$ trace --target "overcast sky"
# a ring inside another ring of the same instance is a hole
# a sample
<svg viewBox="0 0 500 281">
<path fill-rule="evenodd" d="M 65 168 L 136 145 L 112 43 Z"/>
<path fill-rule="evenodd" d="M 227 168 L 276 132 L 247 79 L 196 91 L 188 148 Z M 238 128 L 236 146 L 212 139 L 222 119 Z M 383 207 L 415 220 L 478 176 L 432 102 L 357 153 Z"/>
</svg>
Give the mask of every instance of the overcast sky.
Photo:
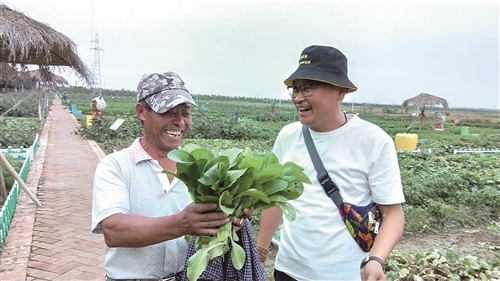
<svg viewBox="0 0 500 281">
<path fill-rule="evenodd" d="M 48 25 L 72 39 L 78 45 L 81 58 L 92 68 L 96 57 L 95 45 L 96 33 L 99 41 L 100 80 L 102 88 L 135 90 L 140 77 L 145 73 L 175 71 L 183 78 L 188 89 L 195 94 L 280 98 L 289 98 L 283 81 L 296 69 L 300 53 L 305 47 L 317 44 L 337 47 L 347 56 L 350 80 L 359 88 L 357 92 L 348 95 L 346 101 L 387 104 L 400 104 L 405 100 L 424 92 L 447 99 L 450 107 L 462 107 L 499 109 L 499 2 L 296 2 L 178 2 L 170 1 L 52 0 L 35 1 L 15 0 L 0 0 L 12 8 Z"/>
</svg>

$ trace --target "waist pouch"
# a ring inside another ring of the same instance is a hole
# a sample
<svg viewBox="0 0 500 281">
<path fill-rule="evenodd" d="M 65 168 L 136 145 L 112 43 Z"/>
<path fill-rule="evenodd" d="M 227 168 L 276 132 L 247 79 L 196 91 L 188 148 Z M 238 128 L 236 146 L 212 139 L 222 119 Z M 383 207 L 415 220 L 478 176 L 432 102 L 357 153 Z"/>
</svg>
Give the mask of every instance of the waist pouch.
<svg viewBox="0 0 500 281">
<path fill-rule="evenodd" d="M 341 217 L 345 224 L 349 232 L 356 242 L 364 252 L 369 252 L 373 244 L 381 223 L 382 217 L 378 208 L 378 204 L 372 201 L 371 203 L 365 206 L 358 206 L 347 203 L 343 203 L 338 207 Z"/>
</svg>

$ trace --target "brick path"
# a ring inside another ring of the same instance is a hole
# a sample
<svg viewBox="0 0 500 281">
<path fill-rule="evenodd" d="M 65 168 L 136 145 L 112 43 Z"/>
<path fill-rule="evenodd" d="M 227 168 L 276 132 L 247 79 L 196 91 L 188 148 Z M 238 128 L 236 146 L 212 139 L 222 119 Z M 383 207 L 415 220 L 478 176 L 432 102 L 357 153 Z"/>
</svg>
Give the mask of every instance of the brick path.
<svg viewBox="0 0 500 281">
<path fill-rule="evenodd" d="M 57 96 L 51 108 L 52 111 L 40 136 L 39 148 L 33 160 L 25 182 L 43 206 L 39 207 L 21 190 L 14 216 L 1 254 L 0 267 L 0 280 L 104 280 L 105 273 L 103 269 L 104 253 L 103 236 L 90 233 L 91 221 L 91 205 L 93 174 L 98 161 L 104 154 L 94 142 L 85 140 L 72 133 L 76 128 L 77 124 L 75 116 L 65 109 Z"/>
</svg>

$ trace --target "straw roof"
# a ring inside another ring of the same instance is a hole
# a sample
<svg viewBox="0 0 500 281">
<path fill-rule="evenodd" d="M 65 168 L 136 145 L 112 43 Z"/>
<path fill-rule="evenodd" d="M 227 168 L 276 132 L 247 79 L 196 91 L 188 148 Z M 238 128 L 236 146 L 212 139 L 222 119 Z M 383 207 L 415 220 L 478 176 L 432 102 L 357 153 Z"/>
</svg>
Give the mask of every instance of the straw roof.
<svg viewBox="0 0 500 281">
<path fill-rule="evenodd" d="M 60 85 L 67 85 L 69 84 L 67 80 L 61 76 L 55 74 L 51 72 L 45 67 L 39 69 L 28 71 L 22 72 L 18 72 L 10 77 L 10 79 L 21 83 L 25 81 L 38 82 L 45 84 Z"/>
<path fill-rule="evenodd" d="M 77 51 L 77 45 L 70 38 L 48 26 L 31 18 L 20 12 L 12 9 L 4 4 L 0 3 L 0 62 L 6 62 L 12 64 L 28 65 L 27 64 L 43 66 L 48 66 L 52 71 L 61 69 L 61 67 L 67 66 L 71 68 L 80 79 L 91 85 L 93 84 L 93 76 L 90 70 L 79 57 Z"/>
<path fill-rule="evenodd" d="M 426 117 L 424 113 L 426 106 L 432 106 L 441 105 L 445 108 L 448 108 L 448 104 L 446 100 L 442 98 L 425 93 L 422 93 L 412 98 L 408 99 L 403 102 L 402 107 L 408 108 L 409 107 L 419 107 L 420 111 L 418 115 L 415 119 L 408 127 L 409 129 L 417 119 L 420 119 L 420 124 L 419 128 L 421 131 L 423 121 Z"/>
<path fill-rule="evenodd" d="M 412 107 L 410 106 L 424 108 L 427 106 L 432 106 L 441 105 L 445 108 L 448 108 L 448 103 L 445 99 L 425 93 L 422 93 L 412 98 L 408 99 L 403 102 L 402 107 Z"/>
</svg>

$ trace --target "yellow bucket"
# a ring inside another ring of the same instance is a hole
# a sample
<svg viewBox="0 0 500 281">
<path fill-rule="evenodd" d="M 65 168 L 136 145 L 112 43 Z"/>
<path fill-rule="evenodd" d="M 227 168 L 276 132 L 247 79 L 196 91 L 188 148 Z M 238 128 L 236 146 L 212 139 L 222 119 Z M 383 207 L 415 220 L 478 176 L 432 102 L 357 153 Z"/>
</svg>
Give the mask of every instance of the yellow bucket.
<svg viewBox="0 0 500 281">
<path fill-rule="evenodd" d="M 92 125 L 93 116 L 91 115 L 86 115 L 86 125 L 87 127 L 91 127 Z"/>
</svg>

